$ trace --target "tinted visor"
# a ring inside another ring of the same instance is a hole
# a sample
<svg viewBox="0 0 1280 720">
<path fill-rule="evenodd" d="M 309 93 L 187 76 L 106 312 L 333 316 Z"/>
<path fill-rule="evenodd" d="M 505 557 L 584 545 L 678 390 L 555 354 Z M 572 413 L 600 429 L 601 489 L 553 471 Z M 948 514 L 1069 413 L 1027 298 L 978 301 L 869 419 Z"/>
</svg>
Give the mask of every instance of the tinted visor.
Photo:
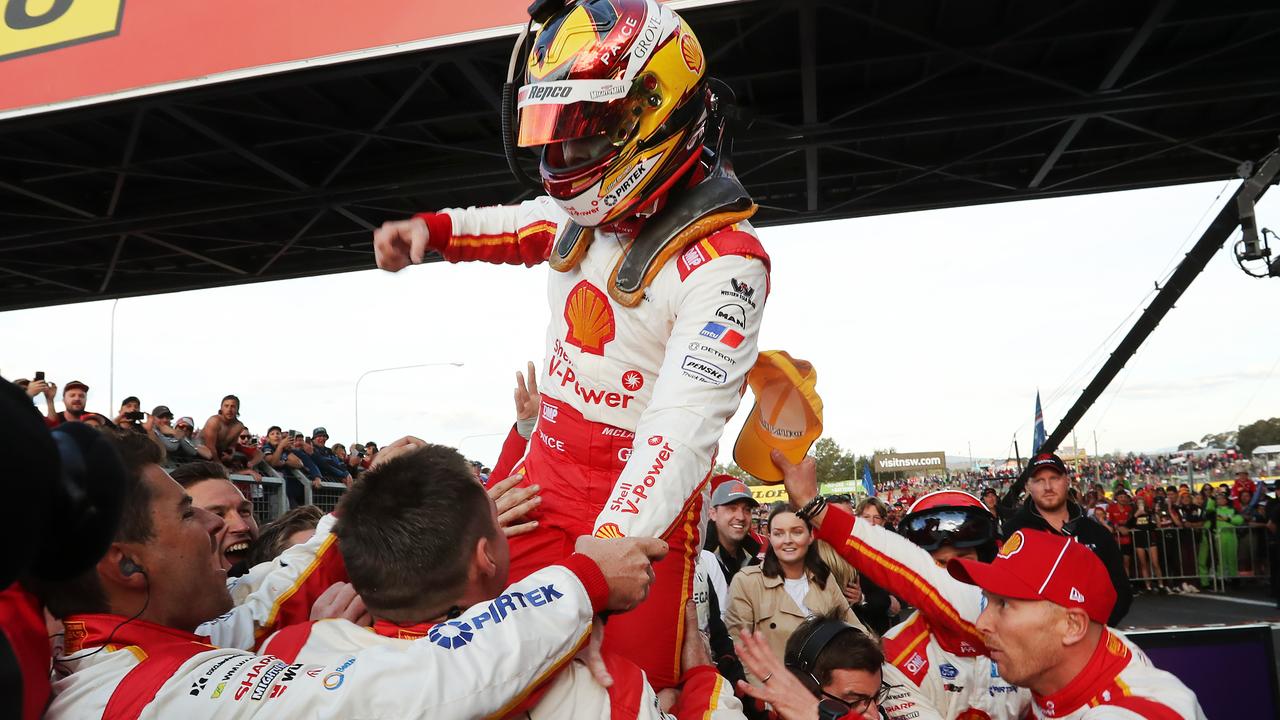
<svg viewBox="0 0 1280 720">
<path fill-rule="evenodd" d="M 523 147 L 538 146 L 597 135 L 605 136 L 615 143 L 624 141 L 638 118 L 639 93 L 633 92 L 639 85 L 631 82 L 608 80 L 565 80 L 530 84 L 520 87 L 517 105 L 519 112 L 518 146 Z"/>
<path fill-rule="evenodd" d="M 900 522 L 898 528 L 900 534 L 915 544 L 931 552 L 948 543 L 957 548 L 975 547 L 994 540 L 995 536 L 994 519 L 989 512 L 975 508 L 954 507 L 933 509 L 909 515 Z"/>
</svg>

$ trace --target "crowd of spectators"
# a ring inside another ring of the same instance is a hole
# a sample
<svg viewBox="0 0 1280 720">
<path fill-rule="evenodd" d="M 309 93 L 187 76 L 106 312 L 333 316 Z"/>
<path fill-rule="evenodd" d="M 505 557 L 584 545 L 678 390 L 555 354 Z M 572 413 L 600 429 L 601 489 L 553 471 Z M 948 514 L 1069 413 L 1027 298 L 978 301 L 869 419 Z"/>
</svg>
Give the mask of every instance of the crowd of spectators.
<svg viewBox="0 0 1280 720">
<path fill-rule="evenodd" d="M 705 657 L 686 652 L 685 662 L 710 664 L 738 690 L 746 717 L 793 717 L 779 683 L 769 684 L 782 658 L 793 673 L 806 641 L 827 627 L 851 631 L 823 664 L 811 657 L 805 693 L 838 700 L 835 707 L 871 718 L 881 702 L 908 709 L 927 705 L 930 690 L 886 658 L 878 640 L 894 648 L 906 632 L 939 633 L 940 652 L 951 652 L 937 596 L 927 590 L 950 561 L 991 563 L 1001 540 L 1026 529 L 1075 537 L 1092 551 L 1116 581 L 1114 604 L 1095 622 L 1115 626 L 1128 609 L 1125 574 L 1114 577 L 1122 557 L 1124 571 L 1152 592 L 1181 592 L 1197 560 L 1200 574 L 1237 575 L 1235 535 L 1223 530 L 1263 521 L 1277 503 L 1244 471 L 1232 485 L 1143 485 L 1131 491 L 1124 483 L 1069 481 L 1065 465 L 1037 458 L 1051 473 L 1034 473 L 1026 502 L 1014 509 L 999 504 L 1016 476 L 1010 473 L 920 478 L 883 489 L 883 497 L 816 496 L 812 502 L 759 506 L 744 483 L 727 475 L 713 478 L 708 521 L 695 578 L 691 625 L 705 643 Z M 375 500 L 363 480 L 392 458 L 416 454 L 421 472 L 440 473 L 441 462 L 488 486 L 497 524 L 509 536 L 529 529 L 528 512 L 537 505 L 536 488 L 517 487 L 519 476 L 491 483 L 487 469 L 448 450 L 404 439 L 381 453 L 375 443 L 332 444 L 323 425 L 305 433 L 273 426 L 256 436 L 239 419 L 239 398 L 228 394 L 198 432 L 193 417 L 178 418 L 163 404 L 143 413 L 138 397 L 125 398 L 113 419 L 87 411 L 89 387 L 73 381 L 63 389 L 64 411 L 53 408 L 56 387 L 42 379 L 20 384 L 30 399 L 46 399 L 45 425 L 52 428 L 78 422 L 99 428 L 144 465 L 162 462 L 196 507 L 215 519 L 216 562 L 228 578 L 235 609 L 198 633 L 243 650 L 263 649 L 264 626 L 235 615 L 262 585 L 261 573 L 279 571 L 278 557 L 304 558 L 312 536 L 334 532 L 322 509 L 305 503 L 304 483 L 335 483 L 359 497 L 347 503 L 373 515 L 400 504 L 413 505 L 413 478 L 385 470 L 394 500 Z M 308 604 L 311 619 L 334 617 L 358 625 L 375 624 L 376 617 L 394 618 L 401 638 L 417 620 L 392 610 L 381 589 L 415 554 L 400 547 L 403 557 L 381 556 L 381 565 L 347 554 L 351 581 L 335 582 L 295 599 Z M 887 529 L 895 541 L 872 533 L 853 554 L 815 521 L 827 507 L 837 507 L 864 527 Z M 253 486 L 264 475 L 283 476 L 291 510 L 261 526 L 252 509 Z M 517 392 L 517 422 L 507 443 L 518 450 L 529 437 L 538 402 L 536 388 L 522 400 Z M 1022 707 L 1030 700 L 1014 685 L 1001 685 L 1009 695 L 987 709 L 1002 718 L 1000 707 Z M 987 527 L 971 541 L 972 529 L 920 525 L 959 515 L 963 524 L 980 519 Z M 928 552 L 900 566 L 869 558 L 904 555 L 910 546 Z M 1178 544 L 1185 537 L 1204 539 L 1187 547 L 1212 548 L 1199 556 Z M 121 560 L 122 573 L 148 563 Z M 511 460 L 498 459 L 494 481 Z M 377 523 L 381 533 L 400 514 Z M 582 666 L 596 674 L 588 656 Z"/>
</svg>

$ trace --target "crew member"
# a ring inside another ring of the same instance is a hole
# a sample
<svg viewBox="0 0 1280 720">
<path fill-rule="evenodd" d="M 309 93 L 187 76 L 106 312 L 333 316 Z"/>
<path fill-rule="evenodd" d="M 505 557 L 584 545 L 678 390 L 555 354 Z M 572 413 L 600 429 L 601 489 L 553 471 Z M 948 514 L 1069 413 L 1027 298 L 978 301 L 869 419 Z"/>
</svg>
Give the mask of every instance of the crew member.
<svg viewBox="0 0 1280 720">
<path fill-rule="evenodd" d="M 810 456 L 796 466 L 775 450 L 773 460 L 782 470 L 790 502 L 817 528 L 816 537 L 827 541 L 862 574 L 918 610 L 908 619 L 884 635 L 885 679 L 893 687 L 880 708 L 893 720 L 967 720 L 978 717 L 993 720 L 1022 720 L 1031 704 L 1030 693 L 1005 682 L 974 624 L 986 602 L 978 589 L 953 579 L 944 568 L 947 561 L 959 557 L 988 562 L 996 555 L 995 519 L 976 497 L 958 490 L 937 491 L 920 497 L 901 520 L 897 534 L 856 518 L 837 507 L 829 507 L 818 493 L 816 465 Z"/>
<path fill-rule="evenodd" d="M 1117 631 L 1106 626 L 1117 595 L 1103 563 L 1093 552 L 1069 537 L 1032 530 L 1019 530 L 1009 537 L 992 564 L 957 558 L 948 563 L 948 571 L 957 579 L 980 586 L 987 603 L 977 621 L 977 628 L 1005 680 L 1032 692 L 1036 717 L 1063 720 L 1133 718 L 1205 720 L 1195 694 L 1175 676 L 1155 667 L 1145 653 Z"/>
<path fill-rule="evenodd" d="M 768 290 L 768 258 L 747 221 L 756 208 L 732 172 L 724 130 L 725 92 L 713 93 L 705 76 L 706 55 L 689 26 L 666 5 L 652 0 L 578 0 L 542 18 L 524 69 L 528 83 L 519 89 L 518 145 L 540 149 L 543 196 L 514 206 L 443 210 L 385 224 L 373 235 L 378 267 L 395 272 L 435 251 L 448 260 L 534 265 L 548 261 L 551 317 L 541 378 L 542 410 L 530 451 L 518 471 L 542 488 L 537 531 L 512 541 L 513 579 L 569 555 L 578 535 L 661 537 L 673 551 L 657 567 L 651 598 L 636 612 L 610 620 L 606 644 L 640 664 L 655 687 L 667 687 L 678 679 L 684 603 L 690 595 L 707 480 L 724 425 L 738 408 L 741 390 L 757 354 L 756 343 Z"/>
</svg>

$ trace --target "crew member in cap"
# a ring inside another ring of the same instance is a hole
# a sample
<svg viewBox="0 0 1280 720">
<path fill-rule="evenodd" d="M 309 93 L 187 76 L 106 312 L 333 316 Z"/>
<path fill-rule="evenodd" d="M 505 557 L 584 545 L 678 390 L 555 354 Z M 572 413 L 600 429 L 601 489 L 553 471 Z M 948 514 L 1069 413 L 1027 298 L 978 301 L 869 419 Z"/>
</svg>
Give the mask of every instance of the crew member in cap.
<svg viewBox="0 0 1280 720">
<path fill-rule="evenodd" d="M 746 485 L 736 477 L 725 474 L 710 478 L 713 489 L 704 549 L 713 553 L 720 566 L 726 584 L 730 583 L 737 572 L 743 568 L 761 563 L 762 545 L 751 531 L 752 510 L 759 505 Z"/>
<path fill-rule="evenodd" d="M 1070 487 L 1069 470 L 1060 457 L 1052 453 L 1042 453 L 1035 456 L 1029 464 L 1031 473 L 1027 482 L 1028 498 L 1003 525 L 1004 536 L 1009 538 L 1016 530 L 1031 529 L 1072 537 L 1097 554 L 1107 571 L 1116 592 L 1117 599 L 1108 623 L 1116 627 L 1127 613 L 1132 601 L 1132 590 L 1125 570 L 1120 548 L 1111 532 L 1095 520 L 1068 496 Z"/>
<path fill-rule="evenodd" d="M 952 559 L 946 568 L 954 578 L 981 587 L 986 606 L 975 623 L 989 654 L 1007 682 L 1032 690 L 1035 717 L 1080 720 L 1088 718 L 1145 718 L 1202 720 L 1206 717 L 1195 696 L 1177 677 L 1154 666 L 1144 652 L 1107 624 L 1117 596 L 1101 560 L 1081 543 L 1063 535 L 1024 529 L 1011 535 L 991 564 L 965 559 Z"/>
</svg>

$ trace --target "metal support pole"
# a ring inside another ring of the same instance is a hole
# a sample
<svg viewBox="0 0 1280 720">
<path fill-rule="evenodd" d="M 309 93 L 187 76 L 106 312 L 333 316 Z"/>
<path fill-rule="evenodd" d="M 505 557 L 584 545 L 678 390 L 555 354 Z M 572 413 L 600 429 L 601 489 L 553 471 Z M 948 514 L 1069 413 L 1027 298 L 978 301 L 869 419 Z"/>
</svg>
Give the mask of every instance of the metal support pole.
<svg viewBox="0 0 1280 720">
<path fill-rule="evenodd" d="M 1042 452 L 1053 452 L 1115 378 L 1159 324 L 1194 280 L 1240 224 L 1239 209 L 1243 201 L 1255 202 L 1262 197 L 1280 170 L 1280 153 L 1272 153 L 1253 176 L 1247 179 L 1220 211 L 1113 352 L 1046 440 Z M 1027 480 L 1027 474 L 1024 469 L 1004 499 L 1005 504 L 1012 505 L 1022 493 Z"/>
<path fill-rule="evenodd" d="M 438 362 L 432 363 L 418 364 L 383 368 L 367 370 L 359 376 L 355 384 L 353 402 L 353 407 L 355 438 L 358 442 L 360 438 L 358 421 L 359 415 L 358 402 L 360 383 L 369 375 L 383 372 L 428 367 L 446 366 L 463 367 L 465 363 L 459 362 Z"/>
</svg>

